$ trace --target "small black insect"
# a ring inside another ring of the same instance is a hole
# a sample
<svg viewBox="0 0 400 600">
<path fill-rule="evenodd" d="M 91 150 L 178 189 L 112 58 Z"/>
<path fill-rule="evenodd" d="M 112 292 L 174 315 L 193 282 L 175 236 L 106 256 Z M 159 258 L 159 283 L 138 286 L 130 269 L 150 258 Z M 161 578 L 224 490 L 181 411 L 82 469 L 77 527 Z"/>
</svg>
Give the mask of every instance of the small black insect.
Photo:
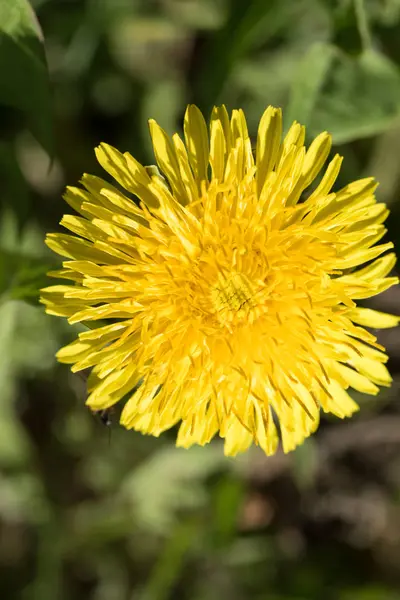
<svg viewBox="0 0 400 600">
<path fill-rule="evenodd" d="M 111 416 L 113 411 L 113 408 L 106 408 L 108 409 L 104 409 L 97 411 L 92 411 L 93 415 L 95 415 L 104 426 L 108 427 L 108 443 L 110 446 L 111 442 L 111 427 L 113 423 Z"/>
<path fill-rule="evenodd" d="M 92 410 L 92 414 L 98 417 L 99 421 L 105 426 L 110 427 L 113 423 L 111 416 L 113 411 L 113 407 L 99 410 L 98 411 Z M 85 370 L 78 373 L 78 374 L 83 382 L 86 384 L 88 377 L 90 373 L 90 368 Z M 86 393 L 87 395 L 87 390 Z"/>
<path fill-rule="evenodd" d="M 113 422 L 111 417 L 112 411 L 111 407 L 110 409 L 105 409 L 97 411 L 93 411 L 93 414 L 97 415 L 99 418 L 102 424 L 108 427 L 110 427 L 111 426 Z"/>
</svg>

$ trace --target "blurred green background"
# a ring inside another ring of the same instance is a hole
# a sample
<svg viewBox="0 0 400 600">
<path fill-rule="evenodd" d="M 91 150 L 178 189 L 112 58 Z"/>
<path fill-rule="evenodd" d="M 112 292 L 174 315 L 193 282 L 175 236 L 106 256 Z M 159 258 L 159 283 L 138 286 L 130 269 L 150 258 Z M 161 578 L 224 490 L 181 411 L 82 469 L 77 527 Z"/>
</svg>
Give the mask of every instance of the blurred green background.
<svg viewBox="0 0 400 600">
<path fill-rule="evenodd" d="M 378 333 L 388 349 L 394 384 L 376 398 L 360 397 L 361 413 L 348 422 L 324 418 L 319 431 L 294 453 L 267 458 L 257 448 L 236 459 L 225 459 L 219 439 L 205 448 L 175 449 L 173 431 L 158 439 L 124 431 L 116 422 L 109 431 L 85 406 L 85 382 L 55 362 L 54 352 L 77 333 L 62 320 L 44 315 L 38 303 L 38 288 L 47 284 L 45 273 L 58 260 L 43 247 L 44 232 L 56 230 L 66 206 L 60 197 L 66 184 L 74 185 L 84 171 L 102 176 L 92 149 L 103 140 L 149 164 L 153 163 L 146 119 L 155 117 L 168 132 L 179 130 L 186 103 L 195 101 L 207 114 L 217 101 L 245 110 L 253 137 L 261 113 L 268 104 L 283 106 L 286 123 L 296 119 L 307 125 L 309 136 L 326 129 L 333 133 L 335 149 L 346 157 L 338 185 L 372 174 L 380 180 L 378 198 L 390 204 L 389 237 L 400 248 L 400 0 L 33 0 L 41 31 L 26 0 L 0 0 L 0 294 L 0 597 L 9 600 L 250 600 L 400 600 L 400 333 L 394 329 Z M 400 314 L 400 292 L 394 288 L 368 305 Z"/>
</svg>

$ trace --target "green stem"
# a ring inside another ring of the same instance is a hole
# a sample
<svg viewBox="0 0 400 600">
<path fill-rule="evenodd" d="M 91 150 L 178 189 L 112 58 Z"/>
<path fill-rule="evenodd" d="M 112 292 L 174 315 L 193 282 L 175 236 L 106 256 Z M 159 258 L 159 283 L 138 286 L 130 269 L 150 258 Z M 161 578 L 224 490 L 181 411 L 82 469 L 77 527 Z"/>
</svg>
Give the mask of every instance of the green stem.
<svg viewBox="0 0 400 600">
<path fill-rule="evenodd" d="M 371 34 L 368 23 L 367 15 L 364 3 L 364 0 L 354 0 L 354 4 L 357 23 L 357 25 L 363 49 L 365 51 L 369 50 L 372 46 Z"/>
</svg>

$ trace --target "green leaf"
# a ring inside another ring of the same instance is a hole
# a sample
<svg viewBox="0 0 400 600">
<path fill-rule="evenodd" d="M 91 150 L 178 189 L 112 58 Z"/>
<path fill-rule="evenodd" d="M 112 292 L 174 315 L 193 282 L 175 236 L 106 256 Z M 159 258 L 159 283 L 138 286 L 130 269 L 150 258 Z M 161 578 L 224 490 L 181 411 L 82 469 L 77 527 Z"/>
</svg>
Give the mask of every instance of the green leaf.
<svg viewBox="0 0 400 600">
<path fill-rule="evenodd" d="M 238 63 L 256 44 L 261 43 L 265 44 L 282 26 L 292 9 L 293 3 L 288 0 L 272 0 L 268 3 L 264 0 L 251 0 L 247 2 L 240 0 L 230 0 L 229 15 L 225 25 L 210 38 L 193 69 L 194 78 L 190 84 L 193 91 L 193 98 L 207 116 L 213 105 L 219 102 L 220 95 L 232 72 Z"/>
<path fill-rule="evenodd" d="M 172 2 L 167 4 L 166 8 L 169 12 L 172 20 L 182 25 L 191 29 L 202 30 L 217 30 L 223 21 L 224 17 L 224 7 L 223 3 L 213 0 L 185 0 L 185 2 Z"/>
<path fill-rule="evenodd" d="M 309 438 L 300 446 L 294 451 L 291 457 L 292 475 L 300 490 L 309 489 L 315 482 L 318 466 L 318 448 L 316 443 L 313 438 Z"/>
<path fill-rule="evenodd" d="M 181 115 L 182 106 L 184 105 L 183 98 L 183 91 L 180 82 L 173 80 L 160 79 L 151 84 L 147 89 L 143 99 L 141 112 L 142 118 L 143 139 L 146 151 L 148 157 L 154 157 L 154 152 L 149 134 L 148 121 L 151 117 L 156 120 L 168 134 L 172 136 L 178 129 L 179 118 Z"/>
<path fill-rule="evenodd" d="M 219 478 L 219 480 L 212 498 L 213 502 L 212 534 L 213 538 L 213 547 L 222 549 L 228 547 L 233 541 L 237 531 L 238 515 L 243 499 L 243 487 L 242 482 L 238 479 L 234 479 L 231 477 Z"/>
<path fill-rule="evenodd" d="M 43 43 L 43 36 L 38 22 L 28 0 L 1 0 L 0 5 L 0 104 L 6 105 L 21 111 L 25 114 L 29 128 L 48 153 L 52 156 L 54 145 L 51 112 L 51 100 L 49 82 Z"/>
<path fill-rule="evenodd" d="M 162 552 L 157 561 L 148 581 L 145 589 L 139 597 L 143 600 L 168 600 L 171 596 L 172 589 L 180 577 L 189 552 L 191 548 L 201 534 L 201 524 L 194 518 L 187 518 L 175 526 L 172 536 L 168 539 Z"/>
<path fill-rule="evenodd" d="M 18 227 L 21 229 L 26 223 L 30 213 L 31 205 L 30 196 L 27 185 L 22 173 L 15 154 L 15 149 L 11 143 L 4 142 L 0 142 L 0 179 L 2 183 L 2 192 L 0 200 L 2 208 L 6 208 L 12 211 L 18 222 Z"/>
<path fill-rule="evenodd" d="M 303 59 L 299 67 L 298 75 L 291 91 L 287 117 L 288 121 L 297 120 L 306 125 L 309 134 L 313 136 L 324 130 L 328 130 L 333 136 L 334 143 L 339 144 L 381 133 L 391 128 L 400 114 L 400 72 L 390 60 L 378 52 L 369 50 L 356 57 L 347 56 L 334 46 L 323 44 L 319 44 L 312 47 Z"/>
<path fill-rule="evenodd" d="M 227 465 L 227 460 L 224 456 L 219 444 L 212 444 L 203 448 L 195 447 L 188 450 L 166 447 L 162 447 L 160 451 L 152 455 L 150 459 L 129 475 L 123 484 L 121 489 L 123 497 L 132 503 L 135 507 L 135 512 L 139 521 L 146 524 L 149 530 L 161 535 L 169 534 L 177 522 L 179 513 L 199 508 L 205 504 L 207 497 L 204 485 L 205 479 Z"/>
<path fill-rule="evenodd" d="M 362 587 L 353 588 L 344 590 L 340 595 L 340 600 L 375 600 L 379 599 L 386 600 L 400 600 L 400 595 L 399 593 L 384 586 L 380 585 L 375 585 L 372 583 L 367 583 L 369 584 Z"/>
<path fill-rule="evenodd" d="M 327 77 L 336 53 L 336 49 L 331 45 L 324 43 L 316 43 L 310 48 L 297 70 L 297 76 L 291 91 L 287 108 L 285 112 L 285 119 L 289 126 L 295 119 L 304 125 L 309 125 L 312 119 L 313 112 L 321 94 L 322 87 Z"/>
<path fill-rule="evenodd" d="M 22 300 L 35 304 L 39 301 L 39 290 L 49 284 L 47 273 L 54 265 L 41 259 L 28 257 L 20 253 L 12 253 L 0 248 L 0 291 L 8 294 L 10 298 Z"/>
<path fill-rule="evenodd" d="M 0 414 L 0 428 L 2 433 L 0 437 L 0 464 L 13 464 L 29 460 L 30 454 L 29 445 L 18 418 L 13 404 L 16 394 L 17 378 L 22 374 L 27 377 L 50 368 L 55 363 L 54 355 L 59 345 L 53 320 L 44 314 L 43 310 L 14 300 L 5 301 L 0 302 L 0 353 L 1 357 L 0 366 L 1 407 Z"/>
<path fill-rule="evenodd" d="M 0 218 L 0 297 L 1 301 L 13 299 L 23 300 L 37 305 L 41 288 L 56 282 L 56 280 L 50 281 L 46 273 L 58 264 L 43 256 L 45 249 L 43 243 L 44 234 L 36 230 L 32 223 L 19 234 L 14 213 L 3 213 Z"/>
</svg>

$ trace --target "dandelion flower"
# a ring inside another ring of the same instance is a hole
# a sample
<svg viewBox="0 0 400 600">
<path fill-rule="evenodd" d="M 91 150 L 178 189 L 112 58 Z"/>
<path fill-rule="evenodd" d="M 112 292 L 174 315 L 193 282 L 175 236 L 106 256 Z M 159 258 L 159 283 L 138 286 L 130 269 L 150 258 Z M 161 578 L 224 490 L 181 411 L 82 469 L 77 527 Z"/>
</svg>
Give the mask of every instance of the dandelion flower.
<svg viewBox="0 0 400 600">
<path fill-rule="evenodd" d="M 121 422 L 126 428 L 157 436 L 178 423 L 177 446 L 205 445 L 218 433 L 225 441 L 225 454 L 232 455 L 245 450 L 254 442 L 268 455 L 275 453 L 278 443 L 277 422 L 284 451 L 291 451 L 317 428 L 321 409 L 343 419 L 359 408 L 346 390 L 376 394 L 380 386 L 390 386 L 391 379 L 385 364 L 387 357 L 374 335 L 362 327 L 385 328 L 398 325 L 398 317 L 357 306 L 356 301 L 376 295 L 398 282 L 397 277 L 387 277 L 396 262 L 391 243 L 376 244 L 385 234 L 386 205 L 376 202 L 374 178 L 360 179 L 335 192 L 331 192 L 343 159 L 336 154 L 319 178 L 331 148 L 331 137 L 324 131 L 305 149 L 305 128 L 295 122 L 282 140 L 282 111 L 269 106 L 259 124 L 256 147 L 253 153 L 243 110 L 233 110 L 231 117 L 224 106 L 213 108 L 209 129 L 198 107 L 188 106 L 184 121 L 184 140 L 176 133 L 171 140 L 157 122 L 150 120 L 150 132 L 158 167 L 143 167 L 127 151 L 123 154 L 103 142 L 95 151 L 100 165 L 116 180 L 118 188 L 95 176 L 83 175 L 82 188 L 68 187 L 64 199 L 80 216 L 65 215 L 60 223 L 73 234 L 49 233 L 46 244 L 66 259 L 61 270 L 50 274 L 72 281 L 67 285 L 54 285 L 41 291 L 47 313 L 68 318 L 69 324 L 82 323 L 89 327 L 77 340 L 57 352 L 59 362 L 72 364 L 73 372 L 90 368 L 88 406 L 93 410 L 102 410 L 124 399 Z"/>
</svg>

